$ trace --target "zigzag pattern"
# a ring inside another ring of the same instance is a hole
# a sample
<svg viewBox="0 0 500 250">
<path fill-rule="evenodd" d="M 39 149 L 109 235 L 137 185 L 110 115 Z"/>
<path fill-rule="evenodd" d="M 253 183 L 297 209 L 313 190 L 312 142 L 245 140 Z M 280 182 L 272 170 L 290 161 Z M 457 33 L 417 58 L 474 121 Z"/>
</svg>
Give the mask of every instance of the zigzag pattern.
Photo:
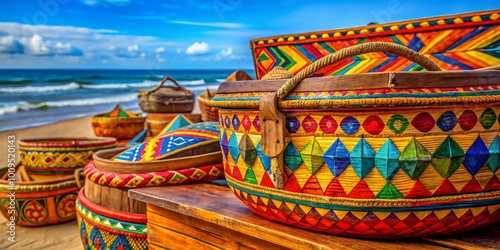
<svg viewBox="0 0 500 250">
<path fill-rule="evenodd" d="M 409 22 L 407 24 L 401 23 L 397 25 L 389 24 L 379 30 L 370 26 L 355 31 L 332 31 L 322 34 L 299 34 L 284 38 L 256 39 L 251 42 L 255 62 L 256 74 L 259 79 L 273 68 L 279 66 L 294 74 L 298 72 L 320 58 L 344 48 L 359 44 L 371 42 L 385 42 L 396 43 L 407 47 L 424 54 L 445 70 L 468 70 L 500 64 L 500 20 L 498 11 L 494 11 L 488 14 L 481 15 L 479 19 L 474 19 L 474 14 L 465 17 L 456 18 L 440 19 L 434 18 L 427 21 L 415 23 Z M 397 57 L 384 53 L 370 53 L 346 59 L 334 65 L 325 68 L 317 72 L 318 76 L 337 75 L 371 72 L 398 71 L 409 71 L 422 70 L 422 67 L 403 58 Z M 413 30 L 416 26 L 419 30 Z"/>
</svg>

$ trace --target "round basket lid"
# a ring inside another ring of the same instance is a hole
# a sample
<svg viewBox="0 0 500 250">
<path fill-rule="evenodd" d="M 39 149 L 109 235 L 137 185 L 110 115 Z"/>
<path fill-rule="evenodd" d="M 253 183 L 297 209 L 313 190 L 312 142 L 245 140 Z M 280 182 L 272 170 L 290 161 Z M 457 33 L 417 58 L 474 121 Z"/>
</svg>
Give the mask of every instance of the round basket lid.
<svg viewBox="0 0 500 250">
<path fill-rule="evenodd" d="M 172 131 L 154 138 L 129 149 L 115 156 L 112 160 L 117 161 L 131 162 L 148 161 L 152 161 L 166 158 L 189 150 L 218 142 L 219 138 L 219 128 L 217 122 L 205 122 L 191 125 L 178 129 Z"/>
</svg>

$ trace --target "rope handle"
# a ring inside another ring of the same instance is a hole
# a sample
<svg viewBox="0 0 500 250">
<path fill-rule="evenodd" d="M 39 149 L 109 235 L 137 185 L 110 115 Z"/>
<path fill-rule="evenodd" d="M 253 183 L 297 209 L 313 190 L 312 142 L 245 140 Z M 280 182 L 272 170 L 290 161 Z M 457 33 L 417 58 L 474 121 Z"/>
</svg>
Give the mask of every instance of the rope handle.
<svg viewBox="0 0 500 250">
<path fill-rule="evenodd" d="M 493 65 L 495 66 L 490 66 L 482 68 L 476 69 L 477 70 L 483 71 L 484 70 L 500 70 L 500 65 Z"/>
<path fill-rule="evenodd" d="M 162 80 L 160 84 L 153 89 L 146 92 L 146 94 L 150 94 L 155 92 L 159 90 L 165 83 L 166 82 L 170 80 L 172 82 L 179 88 L 185 91 L 187 90 L 179 84 L 178 84 L 176 80 L 169 76 L 167 76 Z"/>
<path fill-rule="evenodd" d="M 76 182 L 77 187 L 80 189 L 83 187 L 81 178 L 83 175 L 83 168 L 78 168 L 74 170 L 74 175 Z"/>
<path fill-rule="evenodd" d="M 276 92 L 279 99 L 283 98 L 290 92 L 304 79 L 310 75 L 323 68 L 347 58 L 365 53 L 376 52 L 386 52 L 400 56 L 410 60 L 420 65 L 430 71 L 441 71 L 440 67 L 422 54 L 403 46 L 397 44 L 384 42 L 371 42 L 373 43 L 368 43 L 357 45 L 342 49 L 334 53 L 328 55 L 316 61 L 300 71 L 294 77 L 290 79 Z"/>
</svg>

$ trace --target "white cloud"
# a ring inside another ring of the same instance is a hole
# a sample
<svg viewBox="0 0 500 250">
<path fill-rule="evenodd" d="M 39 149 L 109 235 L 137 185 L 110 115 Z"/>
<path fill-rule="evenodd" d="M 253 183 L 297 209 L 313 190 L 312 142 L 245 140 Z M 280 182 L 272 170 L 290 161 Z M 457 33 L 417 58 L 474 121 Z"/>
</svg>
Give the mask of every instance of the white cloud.
<svg viewBox="0 0 500 250">
<path fill-rule="evenodd" d="M 172 20 L 174 21 L 169 21 L 170 23 L 186 25 L 203 26 L 213 27 L 222 28 L 244 28 L 248 26 L 243 24 L 238 23 L 218 22 L 196 22 L 180 21 Z"/>
<path fill-rule="evenodd" d="M 208 53 L 210 49 L 207 43 L 204 42 L 200 43 L 196 42 L 192 44 L 194 45 L 189 46 L 186 50 L 186 54 L 204 54 Z"/>
<path fill-rule="evenodd" d="M 179 54 L 182 52 L 180 48 L 178 48 L 177 51 L 178 55 Z"/>
<path fill-rule="evenodd" d="M 156 53 L 161 53 L 165 51 L 165 48 L 164 47 L 160 47 L 156 49 L 155 52 Z"/>
<path fill-rule="evenodd" d="M 148 36 L 120 35 L 118 31 L 105 29 L 93 29 L 70 26 L 61 26 L 33 25 L 8 22 L 0 22 L 0 54 L 22 54 L 38 56 L 71 55 L 84 55 L 87 57 L 93 57 L 101 59 L 108 59 L 115 56 L 120 57 L 140 57 L 141 53 L 148 52 L 145 54 L 154 53 L 156 49 L 162 47 L 166 50 L 166 46 L 172 46 L 174 43 L 162 40 L 156 37 Z"/>
<path fill-rule="evenodd" d="M 84 54 L 80 49 L 76 48 L 69 43 L 64 43 L 59 41 L 55 42 L 49 41 L 45 41 L 43 37 L 37 34 L 36 34 L 31 37 L 25 37 L 18 39 L 12 36 L 7 36 L 0 39 L 0 53 L 19 53 L 30 54 L 34 56 L 48 56 L 57 55 L 80 56 Z"/>
<path fill-rule="evenodd" d="M 126 47 L 128 48 L 126 49 L 130 52 L 135 52 L 139 50 L 137 49 L 139 49 L 137 44 L 134 45 Z"/>
<path fill-rule="evenodd" d="M 223 59 L 238 60 L 246 59 L 245 58 L 245 56 L 239 55 L 237 55 L 233 53 L 233 49 L 230 47 L 226 48 L 228 49 L 224 49 L 215 55 L 214 59 L 217 61 L 219 61 Z"/>
<path fill-rule="evenodd" d="M 146 54 L 145 53 L 141 53 L 140 57 L 143 58 L 147 57 L 146 56 Z"/>
<path fill-rule="evenodd" d="M 16 54 L 17 53 L 21 54 L 24 53 L 24 48 L 22 44 L 13 36 L 6 36 L 4 37 L 0 37 L 0 53 Z"/>
</svg>

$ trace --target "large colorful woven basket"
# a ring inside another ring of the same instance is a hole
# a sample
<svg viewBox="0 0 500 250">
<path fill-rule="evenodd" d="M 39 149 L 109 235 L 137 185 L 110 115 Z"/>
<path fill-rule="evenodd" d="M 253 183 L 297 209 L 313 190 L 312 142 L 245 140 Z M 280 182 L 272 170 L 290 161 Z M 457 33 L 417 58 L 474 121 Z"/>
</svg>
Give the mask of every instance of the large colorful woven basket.
<svg viewBox="0 0 500 250">
<path fill-rule="evenodd" d="M 147 219 L 145 214 L 126 213 L 106 208 L 94 203 L 86 198 L 83 190 L 78 193 L 78 199 L 76 203 L 77 219 L 80 232 L 80 236 L 85 250 L 113 250 L 117 249 L 136 250 L 143 250 L 148 249 L 147 234 Z"/>
<path fill-rule="evenodd" d="M 55 178 L 62 178 L 66 176 L 72 176 L 76 168 L 83 168 L 92 158 L 93 153 L 103 149 L 115 148 L 117 144 L 116 139 L 112 138 L 42 138 L 40 139 L 21 139 L 19 143 L 19 147 L 21 162 L 30 176 L 34 180 L 51 180 Z"/>
<path fill-rule="evenodd" d="M 107 113 L 102 114 L 93 116 L 91 121 L 95 136 L 106 137 L 113 137 L 117 139 L 131 139 L 139 133 L 144 129 L 144 123 L 146 118 L 141 116 L 140 114 L 135 114 L 127 110 L 122 109 L 118 104 L 113 110 Z"/>
<path fill-rule="evenodd" d="M 234 194 L 254 212 L 266 218 L 290 225 L 328 233 L 366 237 L 412 237 L 456 233 L 481 227 L 500 221 L 500 119 L 500 71 L 482 70 L 439 72 L 439 67 L 424 56 L 402 46 L 388 43 L 368 43 L 339 51 L 315 62 L 291 79 L 222 83 L 212 101 L 213 105 L 219 107 L 220 142 L 224 157 L 226 179 Z M 320 77 L 304 79 L 319 69 L 348 57 L 367 52 L 393 53 L 413 60 L 432 72 L 371 73 L 354 75 Z"/>
<path fill-rule="evenodd" d="M 373 24 L 363 27 L 285 35 L 254 39 L 250 43 L 254 59 L 255 69 L 257 78 L 260 79 L 272 69 L 279 66 L 295 74 L 313 62 L 329 54 L 350 46 L 371 42 L 389 42 L 406 46 L 425 55 L 443 69 L 450 70 L 470 70 L 500 64 L 500 50 L 498 44 L 500 40 L 500 10 L 471 13 L 382 24 Z M 377 52 L 353 57 L 315 72 L 318 75 L 326 76 L 331 75 L 341 75 L 355 73 L 421 70 L 419 65 L 388 54 Z"/>
<path fill-rule="evenodd" d="M 13 216 L 15 225 L 30 227 L 45 226 L 70 221 L 75 219 L 75 203 L 78 191 L 83 185 L 83 179 L 77 178 L 70 176 L 55 180 L 37 181 L 29 181 L 27 175 L 22 166 L 17 169 L 16 174 L 5 173 L 3 177 L 0 181 L 0 210 L 3 216 L 9 221 Z M 23 176 L 22 182 L 14 176 Z"/>
</svg>

